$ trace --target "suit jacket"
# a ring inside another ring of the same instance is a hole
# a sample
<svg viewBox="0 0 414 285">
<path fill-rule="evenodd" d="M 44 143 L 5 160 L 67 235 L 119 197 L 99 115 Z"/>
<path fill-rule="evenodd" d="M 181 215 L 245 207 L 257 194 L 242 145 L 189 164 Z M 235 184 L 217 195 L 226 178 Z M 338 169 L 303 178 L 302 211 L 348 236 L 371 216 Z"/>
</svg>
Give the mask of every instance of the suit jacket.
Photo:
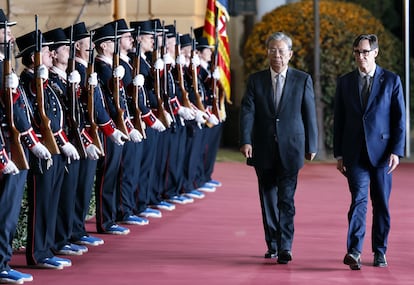
<svg viewBox="0 0 414 285">
<path fill-rule="evenodd" d="M 405 111 L 403 93 L 401 83 L 399 76 L 378 66 L 377 67 L 374 76 L 370 95 L 365 109 L 362 108 L 358 83 L 359 73 L 357 69 L 338 78 L 335 100 L 334 125 L 334 157 L 342 157 L 345 166 L 356 164 L 359 160 L 361 152 L 365 143 L 371 165 L 376 167 L 385 166 L 391 153 L 401 156 L 404 154 L 405 134 Z"/>
<path fill-rule="evenodd" d="M 287 170 L 298 170 L 303 166 L 305 153 L 317 153 L 317 121 L 312 79 L 309 74 L 292 68 L 288 68 L 281 100 L 276 111 L 273 101 L 273 90 L 270 70 L 268 69 L 250 75 L 245 94 L 242 100 L 240 124 L 240 145 L 251 144 L 253 149 L 252 159 L 247 163 L 260 168 L 269 168 L 275 165 L 276 146 L 279 150 L 282 166 Z"/>
</svg>

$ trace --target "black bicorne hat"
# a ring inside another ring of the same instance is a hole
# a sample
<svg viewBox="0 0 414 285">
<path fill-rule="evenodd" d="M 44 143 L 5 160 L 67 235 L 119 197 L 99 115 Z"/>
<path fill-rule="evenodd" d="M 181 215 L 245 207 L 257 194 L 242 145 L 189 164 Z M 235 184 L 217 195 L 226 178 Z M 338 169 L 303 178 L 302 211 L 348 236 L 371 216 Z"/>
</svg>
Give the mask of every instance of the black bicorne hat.
<svg viewBox="0 0 414 285">
<path fill-rule="evenodd" d="M 107 24 L 103 26 L 94 30 L 93 41 L 95 45 L 99 45 L 101 43 L 105 41 L 111 40 L 114 41 L 115 39 L 115 31 L 112 25 L 111 24 Z M 121 37 L 119 36 L 121 35 L 117 35 L 117 38 Z"/>
<path fill-rule="evenodd" d="M 77 23 L 64 29 L 65 34 L 68 39 L 72 38 L 70 34 L 71 32 L 73 26 L 73 35 L 72 39 L 73 41 L 77 41 L 87 37 L 89 37 L 90 34 L 89 33 L 84 22 L 81 22 Z"/>
<path fill-rule="evenodd" d="M 112 25 L 115 30 L 115 26 L 117 25 L 117 33 L 120 34 L 126 33 L 129 32 L 133 32 L 134 30 L 133 28 L 129 28 L 125 20 L 123 19 L 120 19 L 113 21 L 109 23 L 108 24 Z"/>
<path fill-rule="evenodd" d="M 16 25 L 16 22 L 9 22 L 5 14 L 4 13 L 3 9 L 0 9 L 0 28 L 4 28 L 4 23 L 7 22 L 7 26 L 12 26 Z"/>
<path fill-rule="evenodd" d="M 36 31 L 33 31 L 28 33 L 17 38 L 16 39 L 16 43 L 18 47 L 20 52 L 16 55 L 16 58 L 23 56 L 25 54 L 34 52 L 36 47 Z M 46 46 L 52 44 L 54 43 L 52 42 L 47 42 L 43 36 L 42 37 L 42 46 Z M 41 33 L 40 29 L 38 32 Z"/>
<path fill-rule="evenodd" d="M 44 33 L 43 35 L 46 41 L 53 42 L 49 47 L 50 47 L 50 50 L 55 50 L 61 46 L 68 45 L 70 44 L 70 40 L 67 37 L 63 29 L 61 28 L 57 28 L 52 30 L 51 30 Z"/>
<path fill-rule="evenodd" d="M 155 34 L 154 27 L 151 20 L 146 20 L 148 21 L 136 21 L 130 22 L 130 27 L 134 29 L 134 31 L 137 31 L 139 28 L 140 34 L 154 35 Z"/>
<path fill-rule="evenodd" d="M 197 40 L 198 39 L 202 37 L 203 37 L 204 26 L 200 26 L 202 27 L 195 28 L 194 31 L 193 29 L 194 36 Z"/>
<path fill-rule="evenodd" d="M 192 39 L 190 35 L 191 34 L 184 34 L 179 36 L 181 37 L 179 38 L 181 47 L 191 46 L 192 44 Z"/>
<path fill-rule="evenodd" d="M 173 25 L 167 25 L 165 27 L 167 39 L 168 38 L 176 37 L 176 27 Z"/>
<path fill-rule="evenodd" d="M 213 48 L 214 46 L 209 44 L 207 38 L 203 37 L 199 37 L 201 38 L 197 38 L 197 40 L 196 49 L 200 51 L 206 48 Z"/>
</svg>

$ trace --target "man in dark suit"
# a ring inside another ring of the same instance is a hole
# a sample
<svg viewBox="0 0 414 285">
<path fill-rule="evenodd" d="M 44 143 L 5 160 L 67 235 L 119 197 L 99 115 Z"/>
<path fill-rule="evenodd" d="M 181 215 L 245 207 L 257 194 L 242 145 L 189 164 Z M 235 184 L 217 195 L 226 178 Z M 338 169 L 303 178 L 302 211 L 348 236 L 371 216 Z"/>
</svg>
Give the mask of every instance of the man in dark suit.
<svg viewBox="0 0 414 285">
<path fill-rule="evenodd" d="M 375 60 L 379 52 L 377 36 L 369 34 L 357 36 L 353 44 L 353 54 L 358 68 L 338 79 L 335 102 L 334 125 L 334 155 L 337 160 L 337 169 L 347 177 L 352 200 L 348 214 L 349 226 L 347 240 L 347 253 L 344 259 L 344 263 L 354 270 L 359 270 L 361 266 L 361 253 L 365 234 L 368 197 L 369 186 L 373 212 L 372 237 L 372 250 L 374 254 L 374 266 L 381 267 L 387 267 L 385 255 L 387 247 L 387 240 L 390 228 L 389 199 L 391 190 L 392 178 L 391 172 L 398 166 L 400 157 L 404 155 L 405 129 L 405 117 L 403 93 L 399 76 L 376 65 Z"/>
<path fill-rule="evenodd" d="M 265 236 L 268 250 L 265 254 L 265 258 L 278 258 L 278 263 L 286 264 L 293 259 L 291 251 L 294 232 L 294 219 L 295 211 L 294 198 L 299 170 L 304 166 L 304 158 L 311 160 L 315 157 L 317 150 L 317 122 L 312 79 L 309 74 L 287 66 L 293 53 L 291 38 L 281 32 L 277 32 L 269 37 L 266 43 L 270 68 L 254 73 L 249 77 L 245 94 L 242 100 L 240 124 L 240 151 L 247 159 L 248 164 L 254 166 L 258 178 L 259 192 Z"/>
</svg>

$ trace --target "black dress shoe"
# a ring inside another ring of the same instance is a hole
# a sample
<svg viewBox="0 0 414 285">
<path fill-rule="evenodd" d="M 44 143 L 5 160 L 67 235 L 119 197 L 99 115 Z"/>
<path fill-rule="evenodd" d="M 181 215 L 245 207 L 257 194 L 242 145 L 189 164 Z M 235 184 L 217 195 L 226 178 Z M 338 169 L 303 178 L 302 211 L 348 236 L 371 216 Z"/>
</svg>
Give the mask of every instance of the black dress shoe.
<svg viewBox="0 0 414 285">
<path fill-rule="evenodd" d="M 353 270 L 360 270 L 361 268 L 361 260 L 360 253 L 349 253 L 345 255 L 343 262 L 344 264 L 349 265 L 350 269 Z"/>
<path fill-rule="evenodd" d="M 381 253 L 377 252 L 374 255 L 374 260 L 373 265 L 376 267 L 386 267 L 388 266 L 385 255 Z"/>
<path fill-rule="evenodd" d="M 286 264 L 292 260 L 292 255 L 291 251 L 285 250 L 279 253 L 277 262 L 280 264 Z"/>
<path fill-rule="evenodd" d="M 264 255 L 265 260 L 266 259 L 270 259 L 277 258 L 277 253 L 268 250 Z"/>
</svg>

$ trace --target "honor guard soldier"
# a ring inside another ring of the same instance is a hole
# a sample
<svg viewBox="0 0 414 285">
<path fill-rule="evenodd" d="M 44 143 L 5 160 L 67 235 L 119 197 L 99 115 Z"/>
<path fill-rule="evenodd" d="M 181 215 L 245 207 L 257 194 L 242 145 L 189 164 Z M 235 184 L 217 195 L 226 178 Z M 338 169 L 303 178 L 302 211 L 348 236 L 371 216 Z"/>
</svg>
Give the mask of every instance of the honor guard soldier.
<svg viewBox="0 0 414 285">
<path fill-rule="evenodd" d="M 177 39 L 177 34 L 175 25 L 168 25 L 164 28 L 167 30 L 165 40 L 166 48 L 166 52 L 163 56 L 165 64 L 165 69 L 164 76 L 168 77 L 163 79 L 167 82 L 163 85 L 167 88 L 170 100 L 170 105 L 175 118 L 176 124 L 175 131 L 170 133 L 168 144 L 167 160 L 168 162 L 165 172 L 165 180 L 163 184 L 163 196 L 170 201 L 176 203 L 183 204 L 191 202 L 195 198 L 200 199 L 204 197 L 204 194 L 196 190 L 189 191 L 185 196 L 181 195 L 182 187 L 184 180 L 184 170 L 186 133 L 185 122 L 195 120 L 195 110 L 193 109 L 189 100 L 183 76 L 183 65 L 176 63 L 175 59 L 180 55 L 180 43 Z"/>
<path fill-rule="evenodd" d="M 140 171 L 140 161 L 143 154 L 143 143 L 141 143 L 144 131 L 141 127 L 141 132 L 135 128 L 139 126 L 140 120 L 139 115 L 136 110 L 138 104 L 139 94 L 133 94 L 133 92 L 137 92 L 138 84 L 142 87 L 144 83 L 144 79 L 142 75 L 133 75 L 133 68 L 131 59 L 128 56 L 128 52 L 132 51 L 134 41 L 132 33 L 135 29 L 129 28 L 124 18 L 109 23 L 117 32 L 120 37 L 119 44 L 119 63 L 125 69 L 125 74 L 122 79 L 126 97 L 126 111 L 132 131 L 130 137 L 132 139 L 124 144 L 122 154 L 117 185 L 117 212 L 116 216 L 119 223 L 134 225 L 146 225 L 149 223 L 148 219 L 137 216 L 136 203 L 136 194 Z M 134 123 L 136 118 L 138 121 L 138 126 Z"/>
<path fill-rule="evenodd" d="M 199 80 L 199 84 L 204 86 L 205 94 L 204 102 L 206 106 L 206 110 L 211 114 L 215 115 L 218 120 L 218 124 L 205 129 L 205 144 L 203 150 L 204 171 L 201 175 L 201 183 L 214 187 L 219 187 L 222 185 L 219 181 L 212 179 L 213 172 L 217 154 L 220 145 L 222 129 L 222 124 L 220 121 L 219 109 L 218 105 L 219 89 L 220 72 L 217 66 L 217 56 L 218 50 L 212 50 L 216 47 L 209 44 L 207 38 L 202 36 L 204 27 L 200 27 L 193 30 L 197 42 L 196 47 L 200 60 L 200 65 L 198 69 Z M 209 191 L 208 187 L 203 191 Z M 214 71 L 210 69 L 214 67 Z"/>
<path fill-rule="evenodd" d="M 196 180 L 198 174 L 203 167 L 202 155 L 203 135 L 203 128 L 206 122 L 214 124 L 214 117 L 205 112 L 203 103 L 200 98 L 204 92 L 199 90 L 204 86 L 198 84 L 197 68 L 200 64 L 200 58 L 194 53 L 193 46 L 193 40 L 189 34 L 185 34 L 180 37 L 181 53 L 185 59 L 183 65 L 185 82 L 187 87 L 188 85 L 189 98 L 196 111 L 195 121 L 188 121 L 186 126 L 187 133 L 185 170 L 183 188 L 182 193 L 188 193 L 195 189 L 202 191 L 206 191 L 206 189 L 211 192 L 216 188 L 205 185 L 200 185 L 199 181 Z"/>
<path fill-rule="evenodd" d="M 79 171 L 79 179 L 76 187 L 76 193 L 72 232 L 70 238 L 72 243 L 90 246 L 96 246 L 104 243 L 103 239 L 91 235 L 86 231 L 85 224 L 85 220 L 88 213 L 93 189 L 94 185 L 97 163 L 100 156 L 104 155 L 101 143 L 100 132 L 98 132 L 98 124 L 105 136 L 111 136 L 115 131 L 115 126 L 108 114 L 104 106 L 103 101 L 97 79 L 96 73 L 94 73 L 93 46 L 91 35 L 88 31 L 84 22 L 80 22 L 66 28 L 64 30 L 66 37 L 73 40 L 75 57 L 75 69 L 80 73 L 80 95 L 79 99 L 85 122 L 87 131 L 97 149 L 92 147 L 91 152 L 87 151 L 88 157 L 80 160 Z M 89 112 L 93 113 L 91 118 Z M 89 119 L 92 118 L 92 123 Z"/>
<path fill-rule="evenodd" d="M 106 233 L 111 234 L 124 235 L 129 233 L 129 229 L 118 225 L 116 222 L 116 207 L 115 202 L 117 182 L 123 146 L 125 141 L 130 139 L 126 123 L 127 118 L 125 113 L 126 103 L 125 93 L 122 81 L 126 69 L 119 65 L 118 51 L 118 43 L 119 39 L 112 25 L 107 24 L 95 30 L 93 40 L 97 54 L 95 61 L 95 67 L 102 90 L 106 108 L 119 131 L 115 131 L 121 140 L 115 140 L 104 137 L 103 142 L 105 156 L 100 158 L 98 162 L 95 186 L 96 202 L 96 220 L 98 233 Z"/>
<path fill-rule="evenodd" d="M 65 156 L 76 158 L 78 154 L 75 148 L 68 140 L 63 128 L 63 121 L 64 117 L 62 107 L 56 94 L 49 84 L 49 73 L 48 68 L 52 67 L 52 60 L 48 45 L 44 40 L 40 31 L 36 30 L 15 39 L 20 51 L 17 57 L 21 57 L 22 63 L 25 67 L 20 76 L 22 85 L 25 91 L 32 121 L 33 128 L 42 141 L 52 154 L 51 159 L 41 159 L 31 154 L 29 159 L 30 167 L 28 178 L 28 232 L 26 254 L 27 263 L 39 267 L 61 269 L 72 264 L 69 259 L 56 257 L 53 252 L 58 205 L 64 174 Z M 61 155 L 60 152 L 66 155 Z"/>
<path fill-rule="evenodd" d="M 70 48 L 74 46 L 66 36 L 62 28 L 57 28 L 44 33 L 44 37 L 47 42 L 53 42 L 49 47 L 52 57 L 53 65 L 50 69 L 49 77 L 50 85 L 59 99 L 64 111 L 64 115 L 63 126 L 69 140 L 75 147 L 77 151 L 66 156 L 66 163 L 61 194 L 59 200 L 55 239 L 55 246 L 54 250 L 56 254 L 67 255 L 81 255 L 89 250 L 86 246 L 72 244 L 70 240 L 72 233 L 74 211 L 75 209 L 76 188 L 80 178 L 80 162 L 79 158 L 85 159 L 87 154 L 96 152 L 89 136 L 86 132 L 83 113 L 78 99 L 80 78 L 79 72 L 73 68 L 74 61 L 73 48 L 70 56 Z M 72 66 L 68 66 L 70 58 Z"/>
<path fill-rule="evenodd" d="M 0 9 L 0 58 L 0 100 L 2 104 L 0 106 L 0 177 L 0 218 L 3 222 L 0 231 L 0 283 L 12 283 L 17 284 L 33 280 L 33 275 L 20 272 L 11 268 L 9 264 L 13 253 L 12 242 L 13 238 L 18 222 L 26 179 L 28 171 L 27 158 L 27 150 L 30 146 L 33 151 L 50 157 L 50 154 L 44 146 L 35 138 L 31 139 L 34 133 L 26 114 L 22 100 L 21 91 L 18 78 L 12 69 L 11 60 L 11 48 L 15 41 L 10 27 L 16 25 L 16 22 L 9 22 L 2 9 Z M 25 147 L 24 149 L 19 140 L 19 136 Z M 11 148 L 15 148 L 19 152 L 14 152 Z M 11 160 L 16 158 L 16 164 Z"/>
<path fill-rule="evenodd" d="M 145 77 L 144 86 L 140 88 L 140 95 L 142 98 L 140 101 L 141 116 L 147 127 L 145 130 L 146 135 L 146 139 L 142 142 L 143 146 L 143 154 L 141 158 L 141 169 L 139 177 L 137 201 L 137 214 L 144 214 L 150 205 L 155 205 L 160 209 L 173 210 L 175 206 L 162 200 L 156 201 L 151 201 L 153 188 L 154 183 L 159 180 L 154 175 L 156 170 L 155 165 L 158 148 L 159 133 L 165 131 L 166 127 L 154 114 L 162 115 L 158 108 L 157 98 L 154 91 L 155 89 L 154 83 L 155 77 L 153 76 L 163 68 L 163 62 L 161 58 L 157 63 L 157 70 L 153 68 L 152 59 L 148 57 L 154 50 L 154 40 L 156 40 L 155 22 L 159 23 L 159 19 L 155 21 L 149 20 L 145 21 L 131 22 L 129 26 L 135 30 L 136 48 L 139 48 L 138 53 L 140 64 L 140 73 Z"/>
</svg>

